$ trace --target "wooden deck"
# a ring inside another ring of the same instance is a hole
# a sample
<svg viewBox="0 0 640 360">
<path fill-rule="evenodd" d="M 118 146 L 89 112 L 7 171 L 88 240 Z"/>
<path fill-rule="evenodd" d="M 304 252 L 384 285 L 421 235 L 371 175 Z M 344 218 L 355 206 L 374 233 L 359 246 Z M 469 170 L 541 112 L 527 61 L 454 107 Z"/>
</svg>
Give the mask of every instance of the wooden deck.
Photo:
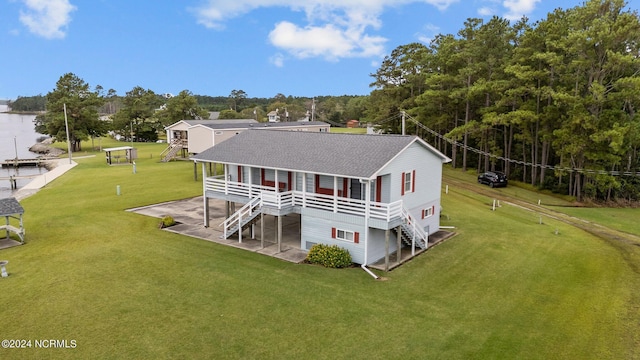
<svg viewBox="0 0 640 360">
<path fill-rule="evenodd" d="M 32 159 L 6 159 L 0 163 L 1 167 L 12 167 L 33 166 L 43 166 L 45 162 L 56 159 L 58 158 L 34 158 Z"/>
</svg>

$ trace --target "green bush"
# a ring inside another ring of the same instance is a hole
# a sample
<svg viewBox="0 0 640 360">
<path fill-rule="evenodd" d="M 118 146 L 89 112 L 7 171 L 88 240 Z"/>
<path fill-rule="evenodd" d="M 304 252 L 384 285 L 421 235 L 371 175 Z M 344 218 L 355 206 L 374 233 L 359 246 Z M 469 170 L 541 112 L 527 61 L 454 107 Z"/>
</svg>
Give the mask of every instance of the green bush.
<svg viewBox="0 0 640 360">
<path fill-rule="evenodd" d="M 322 265 L 329 268 L 342 268 L 351 266 L 352 260 L 349 251 L 336 245 L 317 244 L 312 246 L 308 254 L 306 259 L 309 263 Z"/>
<path fill-rule="evenodd" d="M 164 216 L 161 221 L 160 226 L 162 228 L 169 227 L 175 225 L 176 223 L 173 217 L 169 216 Z"/>
</svg>

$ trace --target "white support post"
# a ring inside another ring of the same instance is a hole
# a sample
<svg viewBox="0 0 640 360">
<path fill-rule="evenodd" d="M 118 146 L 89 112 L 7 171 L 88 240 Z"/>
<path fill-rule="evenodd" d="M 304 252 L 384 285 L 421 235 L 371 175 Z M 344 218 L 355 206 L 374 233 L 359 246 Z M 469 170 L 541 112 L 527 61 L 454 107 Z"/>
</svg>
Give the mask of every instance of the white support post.
<svg viewBox="0 0 640 360">
<path fill-rule="evenodd" d="M 388 271 L 389 269 L 389 247 L 390 233 L 389 229 L 386 229 L 385 232 L 385 271 Z"/>
<path fill-rule="evenodd" d="M 302 173 L 303 178 L 302 179 L 302 207 L 305 208 L 306 208 L 306 198 L 307 180 L 307 173 L 305 172 L 306 173 Z"/>
<path fill-rule="evenodd" d="M 368 261 L 368 248 L 369 226 L 369 222 L 371 202 L 371 179 L 363 182 L 365 194 L 365 207 L 364 230 L 364 260 L 362 266 L 366 266 Z"/>
<path fill-rule="evenodd" d="M 206 167 L 206 165 L 203 161 L 202 165 L 203 175 L 203 199 L 204 221 L 204 227 L 207 228 L 209 227 L 209 206 L 208 199 L 206 195 L 206 171 L 205 173 Z"/>
<path fill-rule="evenodd" d="M 225 183 L 224 181 L 225 189 L 225 195 L 228 195 L 228 190 L 229 186 L 228 183 L 230 179 L 229 180 L 228 173 L 228 164 L 224 164 L 223 166 L 224 170 L 224 175 Z"/>
<path fill-rule="evenodd" d="M 242 216 L 241 212 L 239 213 L 238 214 L 238 235 L 239 243 L 242 243 Z"/>
<path fill-rule="evenodd" d="M 333 184 L 333 205 L 334 203 L 333 209 L 334 207 L 333 212 L 336 213 L 338 212 L 338 206 L 337 191 L 338 193 L 337 184 L 337 177 L 335 176 L 332 178 L 334 179 Z"/>
</svg>

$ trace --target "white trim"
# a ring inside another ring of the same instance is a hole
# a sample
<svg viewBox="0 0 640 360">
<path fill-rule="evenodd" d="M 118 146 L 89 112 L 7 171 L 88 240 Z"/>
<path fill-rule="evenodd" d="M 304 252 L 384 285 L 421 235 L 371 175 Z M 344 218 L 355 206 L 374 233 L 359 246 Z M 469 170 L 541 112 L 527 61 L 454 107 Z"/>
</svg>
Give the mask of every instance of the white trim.
<svg viewBox="0 0 640 360">
<path fill-rule="evenodd" d="M 336 228 L 336 234 L 335 239 L 337 240 L 354 243 L 355 235 L 355 231 L 347 230 Z M 340 232 L 343 232 L 342 236 L 340 236 Z"/>
</svg>

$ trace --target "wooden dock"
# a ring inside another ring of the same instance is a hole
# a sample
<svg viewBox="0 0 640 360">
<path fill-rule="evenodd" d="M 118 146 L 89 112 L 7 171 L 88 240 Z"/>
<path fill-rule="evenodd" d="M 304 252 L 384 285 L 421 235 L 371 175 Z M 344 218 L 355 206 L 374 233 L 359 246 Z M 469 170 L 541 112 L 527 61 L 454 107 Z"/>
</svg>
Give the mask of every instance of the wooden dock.
<svg viewBox="0 0 640 360">
<path fill-rule="evenodd" d="M 45 158 L 23 159 L 19 159 L 7 159 L 1 162 L 0 163 L 1 167 L 16 167 L 29 166 L 36 167 L 43 166 L 44 162 L 56 159 L 58 158 Z"/>
<path fill-rule="evenodd" d="M 0 182 L 3 182 L 7 180 L 10 182 L 10 186 L 12 190 L 13 190 L 17 189 L 17 182 L 18 180 L 27 179 L 32 179 L 37 177 L 41 175 L 39 174 L 32 174 L 34 175 L 12 176 L 4 177 L 0 177 Z"/>
</svg>

